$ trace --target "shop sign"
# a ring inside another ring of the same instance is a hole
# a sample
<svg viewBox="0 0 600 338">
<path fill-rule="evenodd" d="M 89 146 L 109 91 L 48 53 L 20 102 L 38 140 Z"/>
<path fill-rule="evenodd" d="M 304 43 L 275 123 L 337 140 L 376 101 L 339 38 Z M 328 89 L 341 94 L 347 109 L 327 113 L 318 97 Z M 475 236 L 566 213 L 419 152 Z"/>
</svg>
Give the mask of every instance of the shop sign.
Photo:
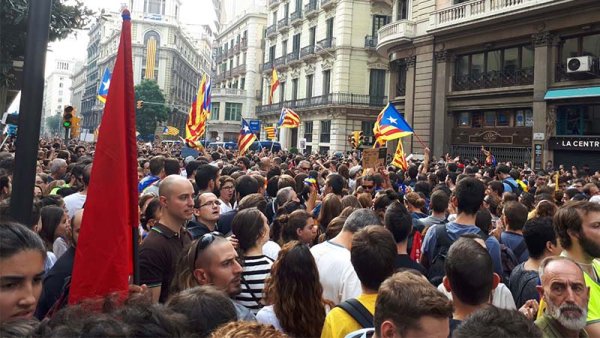
<svg viewBox="0 0 600 338">
<path fill-rule="evenodd" d="M 572 150 L 595 151 L 600 151 L 600 137 L 551 137 L 548 142 L 548 148 L 557 150 L 564 149 Z"/>
</svg>

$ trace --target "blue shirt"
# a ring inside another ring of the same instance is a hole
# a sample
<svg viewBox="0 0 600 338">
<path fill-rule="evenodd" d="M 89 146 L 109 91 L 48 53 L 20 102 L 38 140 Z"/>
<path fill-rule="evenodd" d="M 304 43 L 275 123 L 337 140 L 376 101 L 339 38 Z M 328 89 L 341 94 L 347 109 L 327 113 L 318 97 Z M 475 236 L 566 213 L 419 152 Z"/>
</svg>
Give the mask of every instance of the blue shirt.
<svg viewBox="0 0 600 338">
<path fill-rule="evenodd" d="M 154 176 L 150 175 L 145 177 L 138 183 L 138 193 L 142 193 L 144 189 L 151 185 L 159 180 L 159 178 L 158 176 Z"/>
<path fill-rule="evenodd" d="M 511 232 L 505 232 L 507 231 L 501 233 L 501 239 L 502 243 L 512 250 L 519 262 L 522 263 L 528 260 L 529 256 L 528 251 L 526 245 L 523 251 L 519 257 L 515 251 L 515 250 L 524 240 L 523 236 L 519 234 Z"/>
<path fill-rule="evenodd" d="M 503 180 L 504 192 L 510 192 L 517 193 L 517 191 L 519 184 L 511 177 L 509 177 Z M 510 182 L 513 186 L 514 184 L 515 189 L 513 189 L 510 185 L 506 183 L 506 181 Z"/>
</svg>

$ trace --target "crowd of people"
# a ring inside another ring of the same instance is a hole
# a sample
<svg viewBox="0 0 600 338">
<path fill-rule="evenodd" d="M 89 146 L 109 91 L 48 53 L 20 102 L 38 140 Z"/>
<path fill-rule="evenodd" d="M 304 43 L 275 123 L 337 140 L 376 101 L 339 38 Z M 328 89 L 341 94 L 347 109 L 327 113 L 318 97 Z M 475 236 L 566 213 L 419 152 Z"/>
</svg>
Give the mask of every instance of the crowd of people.
<svg viewBox="0 0 600 338">
<path fill-rule="evenodd" d="M 139 244 L 140 285 L 131 285 L 129 297 L 122 303 L 114 294 L 68 306 L 70 279 L 90 181 L 93 176 L 94 144 L 43 138 L 40 143 L 31 222 L 23 225 L 12 221 L 9 212 L 14 166 L 14 145 L 8 141 L 0 152 L 0 337 L 68 337 L 72 336 L 151 337 L 505 337 L 600 337 L 600 256 L 600 170 L 547 165 L 543 170 L 532 170 L 528 165 L 444 156 L 435 159 L 426 148 L 423 161 L 410 160 L 405 171 L 394 167 L 362 168 L 359 152 L 325 155 L 261 151 L 241 155 L 221 148 L 182 158 L 179 145 L 138 144 Z"/>
</svg>

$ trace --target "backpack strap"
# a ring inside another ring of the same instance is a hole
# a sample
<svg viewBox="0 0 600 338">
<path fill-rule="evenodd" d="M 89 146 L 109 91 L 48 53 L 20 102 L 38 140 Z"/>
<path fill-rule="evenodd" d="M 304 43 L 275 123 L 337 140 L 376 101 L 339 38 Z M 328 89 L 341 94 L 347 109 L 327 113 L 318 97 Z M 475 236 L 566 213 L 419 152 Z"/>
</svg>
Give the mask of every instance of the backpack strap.
<svg viewBox="0 0 600 338">
<path fill-rule="evenodd" d="M 517 259 L 518 260 L 525 251 L 527 248 L 526 249 L 526 244 L 524 240 L 522 240 L 519 244 L 513 251 L 513 252 Z"/>
<path fill-rule="evenodd" d="M 366 307 L 355 298 L 351 298 L 337 305 L 339 307 L 349 314 L 362 328 L 369 328 L 374 326 L 373 321 L 373 316 Z"/>
<path fill-rule="evenodd" d="M 447 232 L 447 223 L 442 223 L 444 224 L 438 224 L 435 229 L 436 240 L 436 249 L 437 249 L 433 256 L 435 257 L 439 251 L 443 247 L 447 247 L 449 248 L 451 246 L 452 242 Z"/>
<path fill-rule="evenodd" d="M 513 193 L 518 193 L 518 187 L 516 186 L 506 179 L 502 181 L 504 182 L 502 183 L 505 183 L 511 187 Z"/>
</svg>

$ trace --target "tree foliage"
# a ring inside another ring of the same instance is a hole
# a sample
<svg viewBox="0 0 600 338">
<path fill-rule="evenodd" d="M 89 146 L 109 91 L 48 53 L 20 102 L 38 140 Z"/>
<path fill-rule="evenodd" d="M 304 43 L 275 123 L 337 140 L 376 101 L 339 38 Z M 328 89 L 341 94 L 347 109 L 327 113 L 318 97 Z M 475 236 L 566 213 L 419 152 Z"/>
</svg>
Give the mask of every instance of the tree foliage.
<svg viewBox="0 0 600 338">
<path fill-rule="evenodd" d="M 10 72 L 14 60 L 22 60 L 25 54 L 25 45 L 27 37 L 27 23 L 28 5 L 31 0 L 2 0 L 0 3 L 0 86 L 6 86 L 11 84 L 15 79 L 11 77 Z M 49 36 L 49 41 L 65 38 L 75 30 L 82 29 L 88 25 L 94 12 L 86 7 L 81 0 L 70 0 L 68 6 L 65 0 L 47 0 L 52 2 Z"/>
<path fill-rule="evenodd" d="M 167 120 L 169 110 L 165 103 L 164 95 L 156 82 L 152 80 L 143 80 L 140 84 L 135 87 L 135 91 L 136 101 L 144 101 L 142 109 L 136 109 L 136 121 L 137 131 L 143 136 L 151 135 L 154 134 L 158 123 Z"/>
<path fill-rule="evenodd" d="M 57 134 L 61 132 L 61 121 L 62 119 L 60 114 L 54 114 L 56 115 L 47 116 L 45 119 L 46 129 L 49 134 Z"/>
</svg>

